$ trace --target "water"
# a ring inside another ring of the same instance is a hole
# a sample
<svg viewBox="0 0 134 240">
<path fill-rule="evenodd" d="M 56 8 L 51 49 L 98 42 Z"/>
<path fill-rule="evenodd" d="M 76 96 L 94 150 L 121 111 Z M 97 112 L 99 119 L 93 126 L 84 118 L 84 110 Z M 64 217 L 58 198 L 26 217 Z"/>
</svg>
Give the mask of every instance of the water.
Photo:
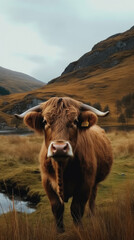
<svg viewBox="0 0 134 240">
<path fill-rule="evenodd" d="M 14 201 L 11 200 L 9 198 L 6 194 L 0 193 L 0 215 L 4 213 L 6 213 L 13 210 L 13 204 L 15 209 L 16 209 L 16 211 L 20 212 L 24 212 L 29 214 L 34 212 L 36 210 L 33 208 L 29 207 L 29 206 L 28 202 L 14 199 Z M 14 202 L 14 205 L 13 203 Z"/>
<path fill-rule="evenodd" d="M 102 126 L 102 127 L 106 132 L 113 131 L 129 131 L 134 130 L 134 125 L 122 125 L 118 126 Z"/>
<path fill-rule="evenodd" d="M 19 130 L 15 129 L 10 129 L 12 130 L 0 130 L 0 135 L 17 135 L 24 136 L 33 134 L 33 131 L 25 130 L 21 130 L 17 129 Z"/>
</svg>

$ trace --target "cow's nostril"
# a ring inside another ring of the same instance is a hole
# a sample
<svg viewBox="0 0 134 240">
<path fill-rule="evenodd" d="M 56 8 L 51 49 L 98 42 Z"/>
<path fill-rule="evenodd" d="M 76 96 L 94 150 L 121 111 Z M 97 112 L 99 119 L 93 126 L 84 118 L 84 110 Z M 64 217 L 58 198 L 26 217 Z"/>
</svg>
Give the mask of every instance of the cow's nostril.
<svg viewBox="0 0 134 240">
<path fill-rule="evenodd" d="M 68 144 L 66 143 L 63 148 L 63 151 L 66 152 L 67 152 L 68 146 Z"/>
<path fill-rule="evenodd" d="M 54 145 L 53 143 L 52 146 L 52 150 L 54 153 L 58 150 L 57 149 Z"/>
</svg>

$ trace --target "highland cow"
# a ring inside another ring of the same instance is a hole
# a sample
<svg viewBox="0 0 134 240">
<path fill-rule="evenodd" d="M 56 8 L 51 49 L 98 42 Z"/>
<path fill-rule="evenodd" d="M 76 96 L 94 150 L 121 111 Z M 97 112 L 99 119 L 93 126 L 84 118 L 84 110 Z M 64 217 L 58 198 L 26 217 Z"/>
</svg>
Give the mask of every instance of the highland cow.
<svg viewBox="0 0 134 240">
<path fill-rule="evenodd" d="M 94 209 L 98 183 L 104 180 L 110 171 L 113 160 L 111 145 L 103 129 L 96 125 L 97 121 L 97 116 L 106 116 L 109 112 L 102 112 L 90 106 L 67 97 L 62 98 L 54 97 L 43 103 L 21 114 L 15 117 L 24 118 L 24 123 L 32 129 L 40 133 L 44 134 L 44 140 L 40 154 L 40 166 L 43 186 L 49 199 L 54 217 L 55 217 L 57 229 L 60 232 L 64 231 L 63 217 L 64 207 L 64 202 L 67 202 L 72 196 L 71 213 L 73 220 L 76 225 L 81 223 L 81 219 L 84 213 L 86 203 L 89 202 L 89 207 L 92 214 Z"/>
</svg>

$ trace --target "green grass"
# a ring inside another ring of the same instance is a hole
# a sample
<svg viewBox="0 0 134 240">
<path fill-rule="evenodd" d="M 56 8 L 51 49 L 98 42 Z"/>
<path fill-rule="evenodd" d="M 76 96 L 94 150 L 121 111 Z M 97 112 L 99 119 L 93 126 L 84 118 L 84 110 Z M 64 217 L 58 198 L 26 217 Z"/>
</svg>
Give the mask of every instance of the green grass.
<svg viewBox="0 0 134 240">
<path fill-rule="evenodd" d="M 99 186 L 98 197 L 98 204 L 103 201 L 102 195 L 103 196 L 105 196 L 106 202 L 108 198 L 112 200 L 112 196 L 122 192 L 122 189 L 124 189 L 126 184 L 128 184 L 134 181 L 134 132 L 113 132 L 108 134 L 112 144 L 114 157 L 114 161 L 111 172 L 107 178 L 107 179 L 102 182 Z"/>
</svg>

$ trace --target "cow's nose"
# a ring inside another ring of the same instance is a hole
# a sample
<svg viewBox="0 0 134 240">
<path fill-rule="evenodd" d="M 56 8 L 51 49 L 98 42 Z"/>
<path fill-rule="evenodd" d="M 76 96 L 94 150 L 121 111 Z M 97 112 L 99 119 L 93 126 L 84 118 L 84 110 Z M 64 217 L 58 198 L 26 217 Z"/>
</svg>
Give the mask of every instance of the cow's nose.
<svg viewBox="0 0 134 240">
<path fill-rule="evenodd" d="M 66 154 L 68 151 L 69 150 L 69 146 L 67 142 L 65 143 L 52 143 L 51 148 L 51 152 L 52 150 L 53 154 Z"/>
<path fill-rule="evenodd" d="M 51 142 L 48 148 L 47 158 L 48 157 L 52 157 L 58 160 L 58 158 L 74 157 L 73 156 L 73 152 L 71 144 L 67 141 L 54 141 L 52 142 Z"/>
</svg>

